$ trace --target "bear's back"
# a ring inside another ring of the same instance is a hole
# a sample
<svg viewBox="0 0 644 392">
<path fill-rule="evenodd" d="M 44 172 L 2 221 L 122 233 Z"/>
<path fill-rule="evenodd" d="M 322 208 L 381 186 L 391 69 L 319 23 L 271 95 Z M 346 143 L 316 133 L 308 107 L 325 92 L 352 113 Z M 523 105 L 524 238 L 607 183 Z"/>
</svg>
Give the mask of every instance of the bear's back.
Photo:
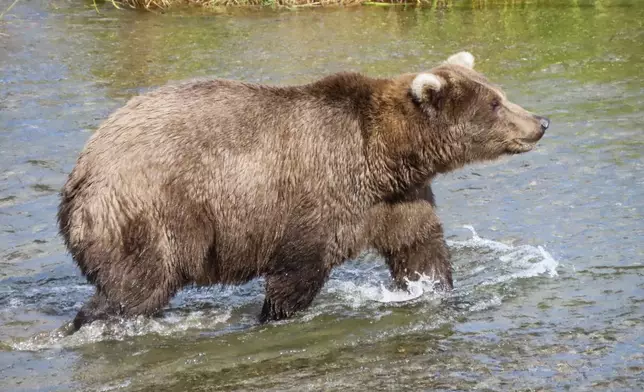
<svg viewBox="0 0 644 392">
<path fill-rule="evenodd" d="M 243 223 L 255 222 L 248 232 L 260 233 L 262 242 L 270 242 L 276 231 L 297 219 L 301 221 L 339 220 L 341 215 L 353 214 L 366 207 L 358 204 L 365 190 L 362 184 L 366 168 L 359 117 L 349 109 L 352 102 L 304 87 L 279 88 L 229 81 L 215 80 L 164 87 L 133 99 L 106 120 L 88 142 L 65 188 L 75 195 L 74 204 L 93 211 L 103 211 L 95 221 L 96 231 L 119 233 L 127 217 L 141 216 L 157 225 L 173 225 L 180 221 L 200 221 L 202 225 L 215 225 L 221 241 L 230 233 L 231 247 L 237 239 L 233 234 L 243 229 Z"/>
<path fill-rule="evenodd" d="M 140 170 L 156 170 L 160 168 L 170 171 L 176 168 L 183 170 L 209 167 L 213 170 L 230 170 L 229 177 L 237 172 L 241 175 L 261 175 L 252 168 L 262 166 L 271 171 L 306 171 L 308 176 L 318 171 L 339 170 L 352 159 L 359 159 L 362 144 L 359 118 L 340 104 L 297 87 L 286 88 L 272 87 L 225 80 L 189 82 L 175 86 L 166 86 L 132 99 L 123 107 L 114 112 L 100 127 L 87 143 L 82 159 L 101 168 L 104 173 L 106 166 L 125 175 L 136 167 Z M 251 173 L 242 173 L 247 168 Z"/>
</svg>

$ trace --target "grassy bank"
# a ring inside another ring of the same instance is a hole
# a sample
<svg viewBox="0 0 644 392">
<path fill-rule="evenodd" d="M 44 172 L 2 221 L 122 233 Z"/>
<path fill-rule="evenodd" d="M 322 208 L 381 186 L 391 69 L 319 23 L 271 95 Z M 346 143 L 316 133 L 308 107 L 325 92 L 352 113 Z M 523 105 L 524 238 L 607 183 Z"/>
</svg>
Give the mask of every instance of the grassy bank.
<svg viewBox="0 0 644 392">
<path fill-rule="evenodd" d="M 359 5 L 380 6 L 413 5 L 433 7 L 450 7 L 454 5 L 463 5 L 463 3 L 471 4 L 472 7 L 479 8 L 483 7 L 489 3 L 500 3 L 517 4 L 526 2 L 526 0 L 415 0 L 106 0 L 118 8 L 127 8 L 153 10 L 163 10 L 175 7 L 184 6 L 219 7 L 270 7 L 287 8 L 306 7 L 329 6 L 348 6 Z"/>
<path fill-rule="evenodd" d="M 356 3 L 360 0 L 112 0 L 112 4 L 120 8 L 124 7 L 128 8 L 143 9 L 167 9 L 179 6 L 196 6 L 211 7 L 246 6 L 250 7 L 269 6 L 285 7 L 302 6 L 330 5 L 335 4 L 351 4 Z"/>
<path fill-rule="evenodd" d="M 154 10 L 163 10 L 175 7 L 184 6 L 217 7 L 302 7 L 331 6 L 335 5 L 340 6 L 367 4 L 381 4 L 386 5 L 399 3 L 404 4 L 401 0 L 378 0 L 374 1 L 358 0 L 109 0 L 115 6 L 119 8 L 128 8 Z M 419 0 L 424 3 L 431 3 L 431 1 L 425 0 Z"/>
<path fill-rule="evenodd" d="M 577 6 L 602 6 L 612 3 L 614 0 L 89 0 L 91 5 L 98 9 L 98 4 L 110 3 L 115 7 L 120 9 L 161 10 L 167 10 L 171 8 L 186 7 L 220 8 L 224 7 L 235 7 L 239 8 L 248 7 L 296 8 L 307 7 L 364 5 L 373 6 L 418 6 L 432 8 L 466 7 L 478 9 L 490 6 L 512 6 L 535 3 L 570 4 Z M 13 0 L 8 8 L 0 11 L 0 19 L 14 7 L 21 0 Z"/>
</svg>

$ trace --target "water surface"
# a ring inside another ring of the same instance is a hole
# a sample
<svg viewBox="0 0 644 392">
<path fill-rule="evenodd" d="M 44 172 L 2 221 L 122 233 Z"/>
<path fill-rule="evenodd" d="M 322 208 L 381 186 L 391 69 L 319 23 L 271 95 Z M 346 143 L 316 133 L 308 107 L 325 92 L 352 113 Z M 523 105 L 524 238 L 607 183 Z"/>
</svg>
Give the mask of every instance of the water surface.
<svg viewBox="0 0 644 392">
<path fill-rule="evenodd" d="M 367 7 L 276 12 L 272 11 L 209 15 L 195 10 L 158 15 L 101 8 L 99 15 L 83 2 L 21 1 L 0 23 L 0 389 L 9 391 L 364 390 L 640 390 L 644 389 L 644 83 L 644 3 L 636 1 L 541 1 L 526 5 L 471 6 L 472 2 L 459 2 L 451 8 L 430 9 Z M 549 116 L 554 123 L 535 151 L 438 177 L 434 189 L 453 255 L 456 291 L 449 295 L 435 294 L 428 283 L 419 283 L 411 294 L 387 291 L 389 276 L 379 255 L 366 254 L 338 269 L 311 308 L 289 321 L 260 327 L 255 321 L 263 300 L 261 280 L 239 287 L 183 290 L 161 318 L 88 326 L 69 338 L 57 333 L 93 292 L 79 274 L 57 234 L 55 220 L 58 192 L 84 143 L 101 121 L 131 96 L 169 82 L 198 77 L 224 77 L 264 83 L 305 83 L 335 71 L 354 70 L 378 77 L 425 70 L 464 48 L 475 54 L 478 68 L 504 87 L 510 98 L 535 112 Z"/>
</svg>

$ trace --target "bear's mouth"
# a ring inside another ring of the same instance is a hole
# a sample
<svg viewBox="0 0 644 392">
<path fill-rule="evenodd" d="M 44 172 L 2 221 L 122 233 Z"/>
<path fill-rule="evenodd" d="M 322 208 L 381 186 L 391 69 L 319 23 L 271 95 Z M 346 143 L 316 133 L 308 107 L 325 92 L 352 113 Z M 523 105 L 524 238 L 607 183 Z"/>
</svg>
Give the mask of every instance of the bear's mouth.
<svg viewBox="0 0 644 392">
<path fill-rule="evenodd" d="M 527 152 L 533 149 L 540 138 L 535 139 L 525 138 L 518 138 L 510 141 L 506 147 L 506 152 L 510 154 L 518 154 Z"/>
</svg>

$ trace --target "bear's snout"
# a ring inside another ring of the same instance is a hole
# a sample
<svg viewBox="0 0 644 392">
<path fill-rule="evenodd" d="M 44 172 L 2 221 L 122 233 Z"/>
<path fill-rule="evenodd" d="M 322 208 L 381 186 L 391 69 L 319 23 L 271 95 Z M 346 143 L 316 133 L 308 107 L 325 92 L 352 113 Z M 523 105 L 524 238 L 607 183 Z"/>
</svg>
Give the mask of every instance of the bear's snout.
<svg viewBox="0 0 644 392">
<path fill-rule="evenodd" d="M 545 132 L 548 128 L 550 124 L 550 119 L 546 117 L 540 116 L 535 116 L 536 118 L 539 122 L 542 132 Z"/>
<path fill-rule="evenodd" d="M 546 117 L 537 115 L 532 115 L 538 126 L 532 129 L 534 129 L 529 137 L 524 138 L 523 141 L 531 143 L 535 143 L 541 139 L 545 135 L 545 131 L 549 128 L 550 124 L 550 119 Z"/>
</svg>

